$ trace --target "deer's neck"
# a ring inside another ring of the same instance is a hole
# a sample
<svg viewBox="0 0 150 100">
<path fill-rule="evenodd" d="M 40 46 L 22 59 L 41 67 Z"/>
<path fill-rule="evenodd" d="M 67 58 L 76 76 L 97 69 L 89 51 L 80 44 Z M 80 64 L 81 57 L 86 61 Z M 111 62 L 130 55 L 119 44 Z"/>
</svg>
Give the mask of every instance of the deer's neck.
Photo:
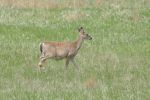
<svg viewBox="0 0 150 100">
<path fill-rule="evenodd" d="M 84 40 L 83 39 L 80 35 L 76 42 L 76 50 L 78 51 L 81 47 Z"/>
</svg>

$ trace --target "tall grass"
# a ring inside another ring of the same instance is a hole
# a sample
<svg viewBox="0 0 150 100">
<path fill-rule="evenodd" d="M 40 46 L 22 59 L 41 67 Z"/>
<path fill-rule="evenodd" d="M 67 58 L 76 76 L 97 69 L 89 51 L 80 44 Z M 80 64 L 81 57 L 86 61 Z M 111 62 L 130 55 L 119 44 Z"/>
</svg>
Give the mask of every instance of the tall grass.
<svg viewBox="0 0 150 100">
<path fill-rule="evenodd" d="M 149 25 L 150 17 L 150 11 L 149 6 L 150 2 L 147 0 L 95 0 L 88 0 L 79 1 L 71 0 L 72 1 L 62 0 L 51 1 L 45 0 L 44 1 L 38 0 L 28 1 L 22 0 L 1 0 L 0 3 L 0 71 L 1 69 L 0 78 L 0 98 L 3 100 L 29 100 L 27 99 L 36 100 L 71 100 L 137 100 L 149 100 L 150 96 L 150 83 L 149 79 L 150 65 L 149 61 L 150 57 L 150 23 Z M 43 41 L 74 41 L 78 35 L 77 27 L 84 26 L 86 32 L 90 34 L 94 39 L 91 41 L 85 41 L 75 60 L 80 67 L 81 73 L 80 79 L 77 78 L 76 70 L 71 63 L 67 71 L 67 77 L 65 77 L 65 62 L 63 61 L 48 60 L 45 65 L 46 68 L 44 72 L 40 73 L 39 74 L 37 66 L 39 59 L 39 43 Z"/>
</svg>

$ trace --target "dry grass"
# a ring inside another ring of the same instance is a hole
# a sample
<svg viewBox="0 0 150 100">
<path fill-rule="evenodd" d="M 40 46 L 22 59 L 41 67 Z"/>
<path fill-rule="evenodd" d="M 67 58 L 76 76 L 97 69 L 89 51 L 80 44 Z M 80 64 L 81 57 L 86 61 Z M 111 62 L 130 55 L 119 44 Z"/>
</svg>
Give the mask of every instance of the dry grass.
<svg viewBox="0 0 150 100">
<path fill-rule="evenodd" d="M 85 20 L 89 15 L 83 12 L 75 11 L 70 11 L 63 14 L 63 19 L 67 20 L 69 22 L 79 20 L 84 18 Z"/>
<path fill-rule="evenodd" d="M 88 79 L 83 83 L 84 87 L 89 88 L 95 88 L 96 86 L 96 82 L 97 84 L 96 79 L 95 77 L 92 77 Z"/>
<path fill-rule="evenodd" d="M 91 1 L 87 0 L 78 0 L 64 1 L 66 2 L 62 1 L 64 2 L 52 0 L 42 0 L 44 1 L 40 0 L 0 0 L 0 6 L 9 6 L 17 8 L 45 8 L 49 9 L 62 8 L 66 8 L 64 7 L 71 8 L 80 8 L 89 6 L 93 6 L 93 5 L 97 7 L 98 6 L 102 4 L 103 0 L 100 0 L 92 1 L 92 4 Z"/>
<path fill-rule="evenodd" d="M 52 8 L 50 9 L 54 8 L 58 8 L 58 6 L 57 2 L 53 1 L 47 1 L 33 0 L 0 0 L 0 5 L 5 6 L 9 6 L 19 8 Z"/>
</svg>

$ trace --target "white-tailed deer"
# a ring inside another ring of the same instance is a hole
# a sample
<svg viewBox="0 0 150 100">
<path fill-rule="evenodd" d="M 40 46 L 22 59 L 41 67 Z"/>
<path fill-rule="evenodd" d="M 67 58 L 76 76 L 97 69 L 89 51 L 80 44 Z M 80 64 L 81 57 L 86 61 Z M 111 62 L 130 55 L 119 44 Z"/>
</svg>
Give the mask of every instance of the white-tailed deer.
<svg viewBox="0 0 150 100">
<path fill-rule="evenodd" d="M 83 28 L 84 27 L 80 27 L 78 30 L 79 32 L 79 36 L 77 40 L 73 42 L 46 42 L 40 43 L 40 53 L 41 51 L 40 61 L 38 65 L 40 67 L 42 67 L 42 64 L 45 60 L 50 59 L 55 59 L 57 60 L 62 59 L 66 59 L 66 68 L 67 68 L 70 61 L 74 64 L 74 66 L 78 68 L 78 67 L 75 62 L 74 59 L 78 52 L 81 47 L 84 40 L 90 40 L 93 38 L 90 35 L 86 34 Z"/>
</svg>

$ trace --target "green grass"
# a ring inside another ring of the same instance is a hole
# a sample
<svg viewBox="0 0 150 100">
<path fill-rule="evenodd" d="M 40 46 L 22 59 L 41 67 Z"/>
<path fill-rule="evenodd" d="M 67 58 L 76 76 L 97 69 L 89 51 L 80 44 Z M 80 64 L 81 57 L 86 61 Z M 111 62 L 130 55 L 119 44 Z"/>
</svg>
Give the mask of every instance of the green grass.
<svg viewBox="0 0 150 100">
<path fill-rule="evenodd" d="M 149 100 L 150 96 L 150 55 L 150 7 L 149 9 L 150 2 L 147 0 L 132 0 L 121 0 L 117 2 L 116 0 L 110 1 L 111 0 L 104 1 L 102 0 L 102 4 L 99 6 L 92 5 L 88 2 L 86 6 L 77 8 L 75 6 L 71 8 L 67 7 L 49 9 L 39 8 L 18 8 L 6 6 L 0 6 L 0 82 L 0 96 L 1 100 L 73 100 Z M 75 60 L 80 67 L 81 73 L 80 79 L 78 79 L 75 67 L 70 63 L 67 73 L 67 77 L 65 77 L 65 61 L 48 60 L 45 66 L 45 71 L 41 73 L 38 72 L 37 65 L 39 61 L 39 43 L 43 41 L 73 41 L 78 37 L 77 27 L 83 26 L 88 33 L 93 37 L 93 41 L 85 41 Z"/>
</svg>

